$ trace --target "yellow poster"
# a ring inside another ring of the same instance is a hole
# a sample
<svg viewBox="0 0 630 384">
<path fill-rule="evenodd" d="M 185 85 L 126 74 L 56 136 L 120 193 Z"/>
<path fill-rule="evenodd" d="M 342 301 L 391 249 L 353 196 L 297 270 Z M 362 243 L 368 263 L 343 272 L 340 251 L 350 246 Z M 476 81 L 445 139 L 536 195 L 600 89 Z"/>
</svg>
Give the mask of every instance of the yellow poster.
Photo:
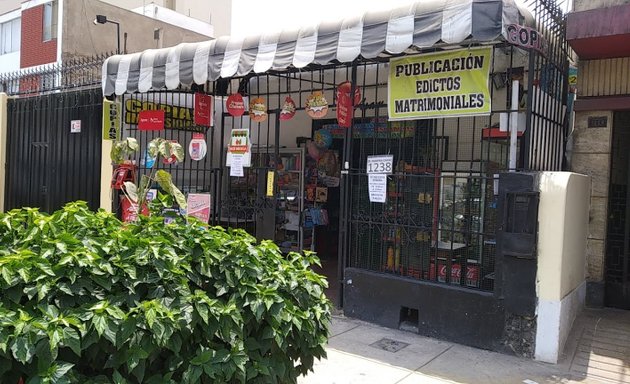
<svg viewBox="0 0 630 384">
<path fill-rule="evenodd" d="M 390 62 L 388 85 L 388 111 L 390 120 L 403 120 L 454 117 L 491 114 L 491 100 L 489 86 L 489 73 L 492 57 L 492 47 L 483 47 L 410 56 L 393 59 Z"/>
<path fill-rule="evenodd" d="M 121 104 L 117 102 L 110 101 L 106 99 L 103 99 L 103 113 L 102 117 L 103 135 L 103 140 L 120 140 L 121 136 Z"/>
<path fill-rule="evenodd" d="M 268 171 L 267 176 L 267 187 L 266 196 L 269 197 L 273 197 L 274 195 L 274 179 L 275 175 L 274 171 Z"/>
</svg>

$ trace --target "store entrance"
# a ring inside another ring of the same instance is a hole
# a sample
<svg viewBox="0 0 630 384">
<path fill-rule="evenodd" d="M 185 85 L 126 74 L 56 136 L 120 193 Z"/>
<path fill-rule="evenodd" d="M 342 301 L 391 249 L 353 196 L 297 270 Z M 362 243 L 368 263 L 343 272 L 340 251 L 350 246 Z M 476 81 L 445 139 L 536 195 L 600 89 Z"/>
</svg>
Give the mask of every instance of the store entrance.
<svg viewBox="0 0 630 384">
<path fill-rule="evenodd" d="M 321 268 L 317 267 L 316 271 L 326 276 L 329 286 L 325 293 L 335 307 L 339 307 L 341 302 L 339 295 L 339 254 L 340 192 L 341 160 L 343 156 L 344 141 L 339 128 L 335 119 L 325 119 L 321 120 L 313 120 L 311 138 L 304 144 L 306 148 L 305 180 L 307 213 L 305 227 L 309 227 L 308 214 L 312 216 L 313 245 L 311 249 L 316 252 L 322 264 Z M 312 212 L 307 211 L 310 206 Z"/>
<path fill-rule="evenodd" d="M 630 145 L 630 112 L 621 112 L 614 115 L 613 128 L 611 178 L 610 184 L 605 266 L 605 305 L 612 307 L 624 309 L 630 309 L 630 156 L 628 152 Z"/>
</svg>

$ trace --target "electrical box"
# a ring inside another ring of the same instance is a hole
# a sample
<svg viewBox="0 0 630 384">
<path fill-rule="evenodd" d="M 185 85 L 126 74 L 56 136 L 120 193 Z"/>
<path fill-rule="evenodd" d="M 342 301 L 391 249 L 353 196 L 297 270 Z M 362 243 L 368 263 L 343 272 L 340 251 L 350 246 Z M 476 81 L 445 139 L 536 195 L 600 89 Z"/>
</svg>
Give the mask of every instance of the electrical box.
<svg viewBox="0 0 630 384">
<path fill-rule="evenodd" d="M 503 299 L 506 311 L 510 313 L 522 316 L 534 316 L 536 308 L 537 243 L 538 221 L 539 193 L 537 189 L 537 175 L 533 173 L 521 173 L 512 172 L 499 174 L 499 213 L 500 221 L 497 233 L 497 271 L 499 283 L 497 290 L 499 294 Z"/>
</svg>

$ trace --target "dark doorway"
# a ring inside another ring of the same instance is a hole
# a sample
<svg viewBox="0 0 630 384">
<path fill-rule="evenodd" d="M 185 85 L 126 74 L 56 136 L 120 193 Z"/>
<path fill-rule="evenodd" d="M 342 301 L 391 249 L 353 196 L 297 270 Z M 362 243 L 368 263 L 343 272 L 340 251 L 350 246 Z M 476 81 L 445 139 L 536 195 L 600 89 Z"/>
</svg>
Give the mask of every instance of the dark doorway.
<svg viewBox="0 0 630 384">
<path fill-rule="evenodd" d="M 324 145 L 315 151 L 318 155 L 314 155 L 311 147 L 307 152 L 307 169 L 312 170 L 306 172 L 307 198 L 308 199 L 308 188 L 316 188 L 314 206 L 326 212 L 327 222 L 314 226 L 314 250 L 320 259 L 322 266 L 318 272 L 326 276 L 329 285 L 326 294 L 336 308 L 341 306 L 339 272 L 339 258 L 340 204 L 340 182 L 341 162 L 343 158 L 344 142 L 344 133 L 347 128 L 342 128 L 338 126 L 336 119 L 323 119 L 321 120 L 313 120 L 311 138 L 317 145 Z M 325 190 L 325 198 L 317 194 L 318 190 Z M 320 143 L 323 134 L 324 138 L 325 143 Z M 315 176 L 313 169 L 317 169 Z"/>
<path fill-rule="evenodd" d="M 608 219 L 605 264 L 605 305 L 612 307 L 624 309 L 630 309 L 630 150 L 630 111 L 614 113 L 613 123 L 612 154 L 609 196 Z"/>
</svg>

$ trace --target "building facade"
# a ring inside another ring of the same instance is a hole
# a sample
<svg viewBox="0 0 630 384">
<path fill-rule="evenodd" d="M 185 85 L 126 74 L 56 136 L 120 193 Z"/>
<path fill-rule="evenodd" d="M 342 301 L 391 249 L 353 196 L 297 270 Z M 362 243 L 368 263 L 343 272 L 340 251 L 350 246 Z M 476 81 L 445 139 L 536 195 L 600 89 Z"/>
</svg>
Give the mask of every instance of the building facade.
<svg viewBox="0 0 630 384">
<path fill-rule="evenodd" d="M 20 1 L 8 0 L 0 4 L 0 66 L 2 73 L 28 69 L 35 69 L 42 65 L 56 63 L 75 58 L 88 57 L 106 52 L 134 52 L 149 48 L 157 48 L 174 45 L 184 42 L 202 41 L 211 38 L 212 25 L 155 5 L 151 9 L 151 15 L 161 15 L 154 17 L 145 16 L 143 10 L 133 11 L 96 0 L 50 0 Z M 95 15 L 104 15 L 108 21 L 103 24 L 95 23 Z M 194 30 L 180 26 L 189 24 L 195 24 Z"/>
<path fill-rule="evenodd" d="M 577 93 L 575 105 L 575 126 L 572 136 L 572 153 L 570 167 L 572 171 L 590 175 L 593 179 L 590 202 L 591 206 L 587 253 L 587 304 L 594 306 L 606 306 L 630 309 L 630 270 L 629 229 L 630 217 L 628 213 L 629 187 L 630 181 L 628 159 L 630 120 L 630 21 L 630 0 L 575 0 L 573 12 L 569 13 L 567 23 L 567 40 L 579 58 Z"/>
<path fill-rule="evenodd" d="M 126 64 L 136 56 L 112 56 L 104 65 L 103 93 L 121 106 L 122 132 L 141 143 L 136 159 L 138 175 L 149 172 L 153 164 L 144 154 L 151 138 L 162 137 L 181 143 L 192 155 L 176 166 L 162 164 L 185 194 L 211 194 L 211 224 L 245 229 L 260 239 L 273 239 L 283 252 L 312 248 L 320 255 L 333 290 L 327 291 L 348 316 L 483 348 L 505 351 L 555 362 L 582 302 L 589 177 L 564 174 L 568 65 L 562 12 L 551 1 L 537 0 L 534 15 L 511 0 L 457 0 L 447 6 L 419 1 L 410 6 L 272 34 L 253 35 L 244 39 L 226 38 L 170 49 L 166 62 L 144 62 L 133 69 Z M 439 84 L 458 92 L 465 67 L 489 65 L 463 98 L 440 98 Z M 141 113 L 163 113 L 163 126 L 149 132 L 138 123 Z M 200 103 L 214 105 L 214 121 L 198 124 L 193 118 Z M 100 206 L 118 210 L 121 204 L 111 201 L 110 180 L 104 180 Z M 377 158 L 390 159 L 381 164 L 390 173 L 372 178 L 369 164 Z M 432 110 L 435 115 L 391 118 L 417 108 Z M 488 107 L 474 115 L 441 113 L 445 109 L 458 109 Z M 230 147 L 248 154 L 235 165 Z M 103 158 L 102 175 L 111 173 L 111 159 Z M 442 73 L 445 61 L 452 76 Z M 412 77 L 430 73 L 434 78 Z"/>
</svg>

